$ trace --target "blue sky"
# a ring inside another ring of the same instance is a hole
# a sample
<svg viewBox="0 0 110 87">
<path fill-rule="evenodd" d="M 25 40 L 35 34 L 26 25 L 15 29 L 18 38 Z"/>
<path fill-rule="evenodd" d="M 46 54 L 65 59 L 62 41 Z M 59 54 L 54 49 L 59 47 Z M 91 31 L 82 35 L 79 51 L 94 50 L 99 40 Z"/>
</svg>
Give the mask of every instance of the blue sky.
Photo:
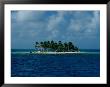
<svg viewBox="0 0 110 87">
<path fill-rule="evenodd" d="M 12 11 L 11 14 L 11 48 L 14 49 L 29 49 L 34 48 L 34 45 L 36 41 L 41 41 L 52 40 L 57 41 L 61 40 L 62 42 L 66 42 L 70 41 L 81 49 L 99 49 L 100 47 L 100 11 L 45 11 L 25 10 L 20 10 L 16 11 Z"/>
</svg>

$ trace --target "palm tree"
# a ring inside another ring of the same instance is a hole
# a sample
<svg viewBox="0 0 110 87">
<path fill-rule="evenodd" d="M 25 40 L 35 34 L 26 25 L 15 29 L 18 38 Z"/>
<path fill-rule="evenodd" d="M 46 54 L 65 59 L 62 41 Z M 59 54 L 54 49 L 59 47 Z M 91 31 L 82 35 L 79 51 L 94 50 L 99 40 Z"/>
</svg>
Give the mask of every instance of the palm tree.
<svg viewBox="0 0 110 87">
<path fill-rule="evenodd" d="M 50 41 L 47 41 L 48 48 L 50 48 Z"/>
<path fill-rule="evenodd" d="M 58 48 L 58 44 L 56 43 L 54 43 L 54 49 L 56 52 Z"/>
<path fill-rule="evenodd" d="M 44 41 L 43 44 L 45 50 L 47 50 L 48 46 L 48 45 L 47 41 Z"/>
<path fill-rule="evenodd" d="M 75 45 L 71 42 L 70 42 L 66 43 L 68 42 L 63 43 L 60 41 L 56 42 L 52 40 L 53 41 L 49 41 L 39 42 L 41 43 L 36 42 L 35 47 L 36 48 L 41 47 L 45 49 L 46 50 L 42 50 L 44 51 L 50 49 L 52 50 L 50 51 L 56 51 L 61 52 L 68 51 L 66 52 L 70 51 L 71 52 L 80 50 L 77 48 L 79 47 L 73 46 Z"/>
<path fill-rule="evenodd" d="M 69 49 L 69 51 L 73 50 L 73 48 L 72 50 L 73 46 L 72 42 L 70 42 L 68 43 Z"/>
<path fill-rule="evenodd" d="M 54 41 L 52 39 L 51 44 L 51 48 L 54 49 Z"/>
<path fill-rule="evenodd" d="M 37 42 L 36 41 L 35 48 L 38 48 L 39 43 Z"/>
<path fill-rule="evenodd" d="M 64 51 L 64 46 L 60 40 L 58 43 L 58 50 L 56 50 L 60 52 Z"/>
<path fill-rule="evenodd" d="M 40 42 L 40 46 L 43 47 L 44 47 L 44 46 L 43 42 Z"/>
<path fill-rule="evenodd" d="M 64 46 L 64 51 L 68 51 L 68 45 L 65 41 Z"/>
</svg>

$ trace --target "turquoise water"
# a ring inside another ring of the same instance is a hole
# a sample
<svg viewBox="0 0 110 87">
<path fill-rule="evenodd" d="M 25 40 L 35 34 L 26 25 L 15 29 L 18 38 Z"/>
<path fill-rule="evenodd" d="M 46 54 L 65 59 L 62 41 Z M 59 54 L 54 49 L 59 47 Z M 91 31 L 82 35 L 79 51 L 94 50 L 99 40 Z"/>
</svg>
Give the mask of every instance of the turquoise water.
<svg viewBox="0 0 110 87">
<path fill-rule="evenodd" d="M 95 52 L 91 54 L 86 53 L 84 54 L 53 54 L 49 55 L 41 54 L 30 54 L 29 52 L 35 50 L 30 49 L 26 50 L 28 49 L 22 50 L 24 49 L 17 50 L 13 49 L 11 55 L 11 76 L 14 77 L 99 77 L 100 75 L 100 51 L 98 50 L 82 50 L 80 51 L 89 52 Z M 16 54 L 16 52 L 18 53 L 20 54 Z"/>
</svg>

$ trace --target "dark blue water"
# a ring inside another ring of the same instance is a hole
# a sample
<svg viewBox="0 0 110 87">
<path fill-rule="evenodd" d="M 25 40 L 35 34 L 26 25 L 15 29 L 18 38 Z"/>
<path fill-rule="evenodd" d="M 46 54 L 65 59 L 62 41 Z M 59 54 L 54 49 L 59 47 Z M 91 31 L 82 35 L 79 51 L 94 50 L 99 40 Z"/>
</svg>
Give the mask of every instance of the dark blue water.
<svg viewBox="0 0 110 87">
<path fill-rule="evenodd" d="M 59 54 L 13 54 L 12 52 L 11 57 L 11 76 L 14 77 L 99 77 L 100 75 L 100 53 L 90 54 Z M 13 51 L 17 52 L 16 50 L 11 51 L 13 52 Z M 20 53 L 21 51 L 21 50 L 19 51 Z M 23 53 L 23 50 L 22 51 Z M 26 53 L 26 50 L 25 51 Z"/>
</svg>

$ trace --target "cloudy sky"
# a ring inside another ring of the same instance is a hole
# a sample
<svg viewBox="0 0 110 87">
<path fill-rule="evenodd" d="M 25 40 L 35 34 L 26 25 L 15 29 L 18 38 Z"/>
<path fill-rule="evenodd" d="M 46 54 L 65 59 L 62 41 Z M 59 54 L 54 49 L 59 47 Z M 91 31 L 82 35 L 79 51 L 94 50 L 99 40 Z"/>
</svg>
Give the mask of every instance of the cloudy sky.
<svg viewBox="0 0 110 87">
<path fill-rule="evenodd" d="M 45 11 L 25 10 L 20 10 L 16 11 L 12 11 L 11 14 L 11 48 L 14 49 L 29 49 L 34 48 L 34 45 L 36 41 L 52 40 L 57 41 L 61 40 L 63 42 L 70 41 L 72 42 L 81 49 L 99 49 L 100 47 L 100 12 L 98 11 Z"/>
</svg>

